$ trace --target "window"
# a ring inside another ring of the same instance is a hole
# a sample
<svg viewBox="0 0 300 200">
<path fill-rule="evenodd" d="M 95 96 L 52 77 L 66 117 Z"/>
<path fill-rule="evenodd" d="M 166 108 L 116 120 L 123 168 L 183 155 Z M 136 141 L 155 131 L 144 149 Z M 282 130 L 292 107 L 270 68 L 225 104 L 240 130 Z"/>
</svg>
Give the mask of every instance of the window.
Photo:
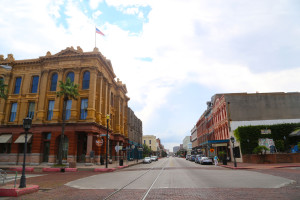
<svg viewBox="0 0 300 200">
<path fill-rule="evenodd" d="M 51 140 L 51 133 L 44 133 L 44 140 Z"/>
<path fill-rule="evenodd" d="M 0 153 L 10 153 L 11 151 L 11 143 L 0 143 Z"/>
<path fill-rule="evenodd" d="M 151 144 L 151 140 L 149 140 L 149 144 Z"/>
<path fill-rule="evenodd" d="M 53 116 L 54 102 L 54 100 L 49 100 L 48 109 L 48 115 L 47 120 L 51 120 Z"/>
<path fill-rule="evenodd" d="M 35 102 L 29 102 L 28 115 L 29 118 L 33 119 L 34 117 L 35 106 Z"/>
<path fill-rule="evenodd" d="M 144 144 L 146 144 L 146 141 L 144 139 Z"/>
<path fill-rule="evenodd" d="M 25 143 L 20 143 L 19 146 L 19 153 L 24 153 L 24 147 Z M 31 153 L 32 145 L 32 143 L 27 143 L 27 152 L 25 153 Z"/>
<path fill-rule="evenodd" d="M 67 103 L 66 107 L 65 120 L 69 120 L 71 115 L 72 100 L 68 100 Z"/>
<path fill-rule="evenodd" d="M 90 75 L 90 73 L 91 72 L 87 71 L 85 73 L 84 71 L 82 85 L 82 89 L 89 89 Z"/>
<path fill-rule="evenodd" d="M 19 94 L 21 85 L 22 78 L 21 77 L 17 77 L 15 83 L 14 94 Z"/>
<path fill-rule="evenodd" d="M 31 93 L 37 93 L 39 78 L 39 76 L 33 76 L 32 83 Z"/>
<path fill-rule="evenodd" d="M 12 103 L 11 108 L 10 118 L 10 122 L 11 122 L 15 121 L 17 109 L 17 103 Z"/>
<path fill-rule="evenodd" d="M 70 78 L 71 82 L 74 82 L 74 73 L 73 72 L 69 72 L 66 77 L 66 78 Z"/>
<path fill-rule="evenodd" d="M 54 73 L 51 78 L 50 92 L 51 91 L 56 91 L 57 84 L 58 74 L 56 73 Z"/>
<path fill-rule="evenodd" d="M 86 119 L 87 115 L 88 100 L 89 99 L 82 99 L 81 102 L 80 118 L 81 119 Z"/>
<path fill-rule="evenodd" d="M 113 106 L 114 100 L 114 96 L 112 92 L 111 94 L 111 106 Z"/>
</svg>

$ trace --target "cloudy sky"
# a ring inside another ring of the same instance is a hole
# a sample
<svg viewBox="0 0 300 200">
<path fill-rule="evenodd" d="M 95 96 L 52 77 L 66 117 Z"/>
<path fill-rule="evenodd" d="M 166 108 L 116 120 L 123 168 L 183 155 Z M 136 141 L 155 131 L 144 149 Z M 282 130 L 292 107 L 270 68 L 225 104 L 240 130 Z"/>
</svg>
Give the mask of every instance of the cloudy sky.
<svg viewBox="0 0 300 200">
<path fill-rule="evenodd" d="M 1 5 L 0 20 L 0 53 L 6 58 L 8 53 L 14 54 L 15 59 L 28 59 L 46 55 L 47 50 L 54 54 L 70 46 L 76 47 L 80 46 L 85 51 L 92 51 L 95 45 L 95 25 L 103 32 L 106 36 L 97 35 L 97 46 L 104 56 L 111 60 L 117 77 L 127 85 L 128 95 L 131 99 L 129 105 L 143 122 L 143 128 L 144 134 L 153 134 L 160 138 L 165 147 L 170 148 L 181 143 L 185 136 L 190 135 L 190 131 L 206 108 L 206 103 L 215 93 L 236 92 L 292 92 L 299 91 L 300 75 L 300 1 L 294 0 L 110 0 L 0 0 Z"/>
</svg>

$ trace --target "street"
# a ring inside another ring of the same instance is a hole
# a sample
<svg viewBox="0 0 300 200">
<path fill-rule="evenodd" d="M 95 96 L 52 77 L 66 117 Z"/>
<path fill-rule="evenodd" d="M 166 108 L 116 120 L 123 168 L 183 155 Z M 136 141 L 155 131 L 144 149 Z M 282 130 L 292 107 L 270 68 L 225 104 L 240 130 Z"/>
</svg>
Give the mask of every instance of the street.
<svg viewBox="0 0 300 200">
<path fill-rule="evenodd" d="M 58 173 L 36 177 L 28 178 L 28 184 L 45 180 L 40 185 L 41 188 L 39 192 L 19 197 L 22 199 L 118 199 L 299 199 L 300 177 L 300 172 L 299 168 L 270 169 L 262 170 L 234 170 L 212 165 L 202 165 L 179 158 L 164 158 L 150 164 L 140 164 L 123 169 L 115 172 L 109 173 L 82 172 L 74 173 Z M 59 183 L 61 185 L 54 185 Z"/>
</svg>

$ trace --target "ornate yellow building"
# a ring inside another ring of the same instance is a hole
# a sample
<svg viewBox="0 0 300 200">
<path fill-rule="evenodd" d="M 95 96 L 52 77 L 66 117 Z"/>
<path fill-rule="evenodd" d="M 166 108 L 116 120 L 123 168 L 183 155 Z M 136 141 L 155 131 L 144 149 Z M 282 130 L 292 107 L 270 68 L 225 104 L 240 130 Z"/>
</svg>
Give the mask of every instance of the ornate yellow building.
<svg viewBox="0 0 300 200">
<path fill-rule="evenodd" d="M 126 95 L 127 91 L 126 86 L 119 79 L 115 80 L 116 76 L 114 73 L 111 62 L 102 55 L 97 48 L 90 52 L 83 52 L 79 46 L 75 49 L 71 47 L 53 55 L 49 52 L 45 55 L 36 59 L 20 60 L 14 60 L 13 55 L 10 53 L 6 59 L 0 54 L 0 76 L 8 86 L 8 100 L 0 99 L 0 163 L 5 164 L 12 164 L 21 163 L 23 158 L 24 136 L 24 131 L 22 125 L 23 119 L 29 116 L 33 119 L 28 140 L 28 151 L 27 162 L 33 165 L 45 162 L 53 163 L 56 162 L 61 131 L 62 117 L 62 109 L 63 103 L 62 98 L 57 97 L 56 92 L 60 90 L 59 85 L 59 80 L 64 82 L 68 76 L 74 83 L 79 85 L 79 95 L 77 100 L 68 100 L 67 105 L 64 150 L 64 158 L 69 162 L 90 162 L 90 156 L 95 156 L 94 162 L 100 163 L 100 156 L 105 154 L 105 137 L 99 137 L 107 132 L 106 115 L 110 115 L 109 132 L 109 152 L 110 156 L 114 156 L 118 154 L 115 150 L 115 145 L 126 146 L 128 142 L 127 113 L 128 103 L 129 99 Z M 98 138 L 104 143 L 100 146 L 95 145 Z"/>
</svg>

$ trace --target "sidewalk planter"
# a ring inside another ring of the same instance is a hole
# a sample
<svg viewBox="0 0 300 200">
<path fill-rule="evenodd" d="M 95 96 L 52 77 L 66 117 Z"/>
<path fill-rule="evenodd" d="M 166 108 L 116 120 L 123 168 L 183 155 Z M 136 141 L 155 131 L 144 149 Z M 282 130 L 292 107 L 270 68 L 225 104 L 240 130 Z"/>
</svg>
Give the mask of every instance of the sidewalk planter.
<svg viewBox="0 0 300 200">
<path fill-rule="evenodd" d="M 14 188 L 14 185 L 6 185 L 8 186 L 1 187 L 0 190 L 0 197 L 17 197 L 22 195 L 31 193 L 36 192 L 38 192 L 39 188 L 39 186 L 37 185 L 27 185 L 27 187 L 25 188 Z"/>
<path fill-rule="evenodd" d="M 76 168 L 65 168 L 65 172 L 77 172 L 79 170 Z"/>
<path fill-rule="evenodd" d="M 43 168 L 43 172 L 60 172 L 60 168 Z"/>
<path fill-rule="evenodd" d="M 11 167 L 13 168 L 9 168 L 9 170 L 14 171 L 22 172 L 22 169 L 24 168 L 20 167 Z M 34 168 L 32 167 L 25 167 L 25 171 L 28 172 L 33 172 L 34 170 Z"/>
</svg>

